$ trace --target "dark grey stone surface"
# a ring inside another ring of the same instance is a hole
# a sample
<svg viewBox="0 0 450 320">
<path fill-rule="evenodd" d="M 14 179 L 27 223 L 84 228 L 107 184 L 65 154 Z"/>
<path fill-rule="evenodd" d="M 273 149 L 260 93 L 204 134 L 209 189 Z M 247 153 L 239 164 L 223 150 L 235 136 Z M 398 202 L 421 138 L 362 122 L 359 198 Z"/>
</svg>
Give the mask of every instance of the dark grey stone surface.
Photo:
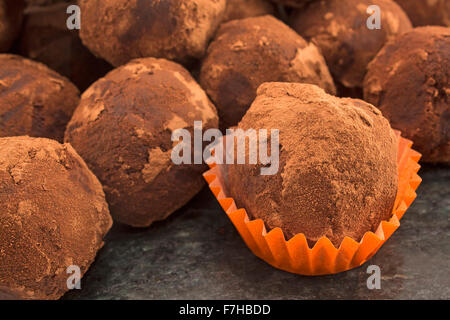
<svg viewBox="0 0 450 320">
<path fill-rule="evenodd" d="M 379 251 L 374 258 L 360 268 L 336 275 L 317 277 L 308 277 L 290 274 L 273 268 L 257 258 L 249 251 L 207 187 L 185 207 L 165 221 L 155 224 L 146 230 L 138 230 L 115 224 L 107 238 L 105 246 L 100 252 L 96 261 L 82 280 L 82 289 L 69 292 L 64 299 L 381 299 L 450 299 L 450 168 L 425 166 L 419 173 L 424 180 L 418 191 L 418 197 L 402 219 L 400 228 Z M 365 284 L 369 275 L 365 272 L 370 264 L 379 265 L 382 277 L 380 290 L 369 290 Z"/>
</svg>

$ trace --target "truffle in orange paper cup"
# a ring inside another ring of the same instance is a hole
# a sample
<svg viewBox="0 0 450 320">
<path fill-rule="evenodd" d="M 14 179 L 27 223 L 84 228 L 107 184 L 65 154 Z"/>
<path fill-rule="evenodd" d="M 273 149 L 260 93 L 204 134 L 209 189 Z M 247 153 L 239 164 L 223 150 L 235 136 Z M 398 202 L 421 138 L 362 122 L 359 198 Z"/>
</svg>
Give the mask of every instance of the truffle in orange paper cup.
<svg viewBox="0 0 450 320">
<path fill-rule="evenodd" d="M 246 164 L 221 164 L 217 154 L 204 176 L 217 199 L 249 248 L 255 255 L 275 267 L 289 272 L 306 275 L 321 275 L 338 273 L 361 265 L 373 256 L 399 226 L 399 221 L 416 196 L 415 191 L 422 180 L 418 175 L 420 154 L 411 149 L 412 142 L 401 137 L 399 132 L 394 132 L 379 110 L 361 100 L 343 99 L 327 95 L 324 91 L 314 85 L 286 83 L 265 83 L 258 90 L 258 96 L 238 127 L 248 134 L 253 127 L 258 134 L 257 148 L 252 148 L 249 137 L 245 146 Z M 278 162 L 250 162 L 256 152 L 260 158 L 266 148 L 271 157 L 278 154 Z M 273 175 L 262 175 L 260 170 L 276 164 L 277 170 Z M 279 145 L 273 144 L 274 133 L 278 131 Z M 261 135 L 261 129 L 269 129 L 270 134 Z"/>
</svg>

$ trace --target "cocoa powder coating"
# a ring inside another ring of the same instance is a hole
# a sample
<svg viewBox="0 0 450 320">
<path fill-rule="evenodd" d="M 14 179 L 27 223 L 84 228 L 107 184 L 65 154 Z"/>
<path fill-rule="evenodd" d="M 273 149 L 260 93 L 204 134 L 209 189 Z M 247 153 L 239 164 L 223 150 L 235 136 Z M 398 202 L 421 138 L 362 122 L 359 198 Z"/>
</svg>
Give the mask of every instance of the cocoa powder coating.
<svg viewBox="0 0 450 320">
<path fill-rule="evenodd" d="M 268 81 L 315 83 L 330 93 L 335 93 L 335 87 L 323 57 L 316 46 L 307 42 L 286 25 L 270 15 L 264 16 L 231 21 L 222 25 L 219 29 L 215 38 L 208 49 L 207 55 L 202 64 L 200 75 L 200 82 L 218 109 L 221 129 L 236 125 L 245 113 L 256 96 L 256 91 L 259 85 Z"/>
<path fill-rule="evenodd" d="M 103 58 L 115 66 L 121 65 L 134 58 L 149 57 L 165 58 L 183 63 L 195 58 L 200 58 L 204 55 L 208 42 L 223 18 L 225 12 L 226 0 L 121 0 L 79 0 L 82 22 L 83 26 L 80 31 L 80 35 L 83 42 L 94 54 Z"/>
<path fill-rule="evenodd" d="M 172 149 L 178 142 L 171 142 L 172 131 L 183 128 L 188 129 L 192 136 L 194 121 L 201 121 L 204 129 L 217 128 L 218 122 L 216 110 L 207 97 L 205 93 L 184 68 L 177 64 L 163 59 L 146 58 L 134 60 L 127 64 L 114 70 L 92 85 L 82 96 L 80 104 L 67 128 L 65 140 L 73 145 L 103 184 L 112 215 L 118 221 L 136 227 L 146 227 L 155 221 L 162 220 L 189 201 L 205 185 L 201 173 L 205 170 L 205 165 L 175 165 L 171 158 Z"/>
<path fill-rule="evenodd" d="M 361 87 L 368 63 L 373 59 L 386 42 L 407 31 L 411 30 L 412 26 L 406 14 L 396 3 L 391 0 L 322 0 L 313 2 L 304 9 L 295 11 L 290 18 L 292 27 L 307 40 L 311 41 L 320 48 L 335 80 L 347 88 Z M 370 5 L 378 5 L 381 12 L 381 29 L 370 30 L 367 26 L 368 17 L 367 10 Z"/>
<path fill-rule="evenodd" d="M 16 55 L 0 54 L 0 137 L 25 135 L 51 138 L 62 142 L 66 125 L 69 121 L 79 101 L 79 91 L 70 81 L 42 64 Z"/>
<path fill-rule="evenodd" d="M 112 222 L 102 188 L 99 182 L 73 148 L 69 144 L 62 145 L 52 139 L 21 137 L 0 138 L 0 229 L 0 299 L 58 299 L 68 290 L 66 282 L 69 276 L 66 269 L 73 265 L 80 267 L 82 276 L 94 260 L 98 250 L 103 246 L 103 239 L 111 226 Z"/>
<path fill-rule="evenodd" d="M 388 43 L 370 64 L 364 83 L 364 94 L 365 100 L 377 106 L 390 121 L 393 127 L 402 131 L 405 136 L 413 141 L 416 149 L 423 154 L 422 161 L 433 162 L 450 162 L 450 28 L 432 26 L 417 28 L 401 36 L 395 41 Z"/>
<path fill-rule="evenodd" d="M 376 230 L 382 220 L 388 220 L 391 216 L 398 185 L 397 158 L 397 139 L 388 122 L 377 108 L 361 100 L 346 98 L 338 98 L 327 94 L 317 86 L 306 84 L 282 83 L 264 83 L 258 90 L 258 96 L 238 126 L 242 129 L 278 129 L 280 142 L 279 171 L 274 175 L 260 176 L 260 165 L 227 165 L 229 191 L 239 207 L 245 208 L 252 219 L 262 218 L 269 230 L 280 226 L 287 239 L 299 233 L 304 233 L 311 246 L 324 235 L 338 248 L 345 236 L 360 241 L 365 232 Z"/>
</svg>

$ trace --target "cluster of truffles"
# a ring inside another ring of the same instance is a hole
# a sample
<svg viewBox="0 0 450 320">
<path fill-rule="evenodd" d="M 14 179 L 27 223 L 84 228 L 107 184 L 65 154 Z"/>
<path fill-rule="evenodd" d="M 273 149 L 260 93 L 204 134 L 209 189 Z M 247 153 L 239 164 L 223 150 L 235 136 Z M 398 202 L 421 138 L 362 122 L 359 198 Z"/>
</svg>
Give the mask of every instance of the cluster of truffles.
<svg viewBox="0 0 450 320">
<path fill-rule="evenodd" d="M 218 31 L 216 37 L 209 46 L 207 54 L 203 61 L 200 74 L 200 83 L 214 102 L 219 114 L 221 129 L 226 129 L 237 124 L 246 112 L 255 97 L 258 86 L 267 81 L 299 82 L 315 84 L 323 88 L 330 93 L 335 93 L 335 87 L 327 66 L 323 57 L 315 45 L 306 41 L 286 25 L 272 16 L 265 16 L 231 21 L 222 25 Z"/>
<path fill-rule="evenodd" d="M 391 128 L 397 129 L 412 140 L 425 161 L 450 163 L 450 1 L 392 0 L 91 0 L 0 0 L 0 167 L 0 298 L 57 299 L 67 291 L 67 267 L 79 266 L 83 275 L 92 263 L 113 220 L 135 227 L 145 227 L 164 219 L 184 205 L 205 186 L 202 175 L 208 166 L 194 163 L 194 150 L 189 163 L 177 164 L 172 159 L 173 150 L 182 142 L 172 137 L 179 128 L 194 137 L 194 121 L 201 121 L 204 129 L 280 129 L 280 160 L 278 172 L 272 176 L 261 176 L 258 169 L 264 164 L 227 165 L 227 189 L 240 207 L 246 208 L 251 218 L 261 218 L 269 229 L 281 227 L 287 238 L 303 233 L 311 246 L 321 237 L 327 236 L 337 248 L 346 236 L 359 242 L 366 231 L 375 231 L 380 222 L 390 218 L 398 187 L 397 140 Z M 81 30 L 67 30 L 67 8 L 69 4 L 78 4 L 81 10 Z M 367 10 L 373 4 L 381 9 L 380 29 L 369 29 L 366 22 L 370 15 Z"/>
<path fill-rule="evenodd" d="M 323 54 L 335 80 L 345 87 L 350 88 L 361 87 L 367 66 L 386 42 L 407 31 L 411 30 L 412 26 L 407 16 L 397 4 L 390 0 L 320 0 L 312 3 L 305 9 L 301 9 L 294 12 L 291 17 L 291 23 L 294 30 L 318 46 Z M 366 24 L 368 17 L 367 8 L 372 5 L 379 6 L 381 13 L 381 29 L 370 30 Z"/>
</svg>

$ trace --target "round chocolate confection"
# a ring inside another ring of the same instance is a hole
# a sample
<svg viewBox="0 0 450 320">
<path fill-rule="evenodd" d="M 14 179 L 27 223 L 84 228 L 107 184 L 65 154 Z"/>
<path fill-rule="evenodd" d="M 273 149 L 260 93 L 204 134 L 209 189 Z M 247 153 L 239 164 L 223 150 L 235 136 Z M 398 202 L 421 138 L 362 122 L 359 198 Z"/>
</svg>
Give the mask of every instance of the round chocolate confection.
<svg viewBox="0 0 450 320">
<path fill-rule="evenodd" d="M 364 99 L 377 106 L 390 121 L 393 127 L 402 131 L 404 136 L 414 141 L 414 148 L 423 154 L 423 161 L 434 162 L 450 162 L 450 68 L 450 28 L 432 26 L 417 28 L 388 43 L 369 65 L 367 74 L 364 83 Z"/>
<path fill-rule="evenodd" d="M 112 221 L 100 182 L 91 172 L 83 161 L 70 145 L 62 145 L 52 139 L 21 137 L 0 138 L 0 229 L 0 299 L 58 299 L 68 290 L 68 267 L 78 266 L 82 276 L 93 262 L 98 250 L 103 246 L 103 238 L 111 227 Z"/>
<path fill-rule="evenodd" d="M 182 66 L 163 59 L 146 58 L 134 60 L 127 64 L 114 70 L 92 85 L 82 96 L 80 104 L 67 128 L 65 140 L 73 145 L 103 184 L 112 215 L 117 221 L 136 227 L 145 227 L 156 221 L 164 219 L 189 201 L 204 185 L 202 174 L 206 165 L 183 164 L 175 165 L 171 158 L 172 150 L 178 141 L 171 142 L 172 131 L 184 128 L 192 134 L 195 121 L 201 121 L 204 129 L 217 128 L 218 122 L 216 110 L 207 97 L 205 93 Z"/>
<path fill-rule="evenodd" d="M 221 129 L 225 129 L 237 124 L 245 113 L 256 96 L 256 91 L 259 85 L 267 81 L 302 82 L 316 84 L 323 88 L 330 93 L 335 93 L 335 87 L 323 57 L 315 45 L 308 43 L 284 23 L 269 15 L 264 16 L 231 21 L 222 25 L 210 46 L 207 55 L 202 64 L 200 75 L 200 82 L 218 109 Z"/>
<path fill-rule="evenodd" d="M 66 10 L 70 4 L 66 3 L 61 3 L 42 7 L 38 6 L 34 6 L 27 9 L 20 39 L 20 53 L 29 58 L 43 63 L 59 73 L 69 78 L 79 89 L 83 91 L 91 84 L 113 68 L 106 61 L 97 58 L 82 44 L 78 34 L 78 30 L 69 30 L 66 24 L 68 17 Z"/>
<path fill-rule="evenodd" d="M 450 0 L 395 0 L 404 10 L 408 15 L 410 19 L 414 26 L 422 26 L 433 25 L 450 26 Z"/>
<path fill-rule="evenodd" d="M 5 54 L 0 54 L 0 137 L 26 135 L 37 137 L 51 138 L 62 142 L 66 125 L 69 121 L 79 101 L 79 90 L 68 80 L 44 65 L 15 55 Z"/>
<path fill-rule="evenodd" d="M 23 12 L 25 5 L 24 0 L 0 0 L 0 52 L 5 52 L 9 50 L 15 39 L 18 36 L 22 22 L 23 16 Z"/>
<path fill-rule="evenodd" d="M 227 21 L 252 17 L 260 16 L 268 14 L 274 14 L 275 10 L 274 6 L 267 0 L 227 0 L 227 4 L 225 13 L 223 21 L 225 22 Z"/>
<path fill-rule="evenodd" d="M 412 29 L 411 24 L 406 14 L 396 3 L 391 0 L 323 0 L 313 2 L 304 9 L 295 11 L 290 18 L 292 27 L 301 35 L 315 44 L 320 48 L 335 80 L 348 88 L 361 87 L 368 64 L 388 40 L 392 39 L 401 34 Z M 367 22 L 370 17 L 366 10 L 372 5 L 376 5 L 380 7 L 381 20 L 380 29 L 368 29 Z"/>
<path fill-rule="evenodd" d="M 275 175 L 261 175 L 259 170 L 262 164 L 226 165 L 225 169 L 228 174 L 227 186 L 238 207 L 245 208 L 252 219 L 261 218 L 269 229 L 280 227 L 288 239 L 299 233 L 303 233 L 311 246 L 321 237 L 327 236 L 337 248 L 346 236 L 359 242 L 365 232 L 376 230 L 382 220 L 387 220 L 391 217 L 398 186 L 397 149 L 397 138 L 388 122 L 377 108 L 361 100 L 331 96 L 315 85 L 292 83 L 264 83 L 258 90 L 258 96 L 237 127 L 243 129 L 279 129 L 279 168 Z M 267 140 L 269 146 L 273 143 Z"/>
<path fill-rule="evenodd" d="M 81 11 L 82 27 L 79 33 L 83 42 L 95 55 L 103 58 L 115 66 L 121 65 L 134 58 L 149 57 L 165 58 L 182 62 L 188 62 L 194 58 L 201 58 L 204 54 L 208 43 L 222 19 L 225 12 L 226 0 L 168 0 L 164 1 L 154 0 L 80 0 L 79 4 Z"/>
</svg>

